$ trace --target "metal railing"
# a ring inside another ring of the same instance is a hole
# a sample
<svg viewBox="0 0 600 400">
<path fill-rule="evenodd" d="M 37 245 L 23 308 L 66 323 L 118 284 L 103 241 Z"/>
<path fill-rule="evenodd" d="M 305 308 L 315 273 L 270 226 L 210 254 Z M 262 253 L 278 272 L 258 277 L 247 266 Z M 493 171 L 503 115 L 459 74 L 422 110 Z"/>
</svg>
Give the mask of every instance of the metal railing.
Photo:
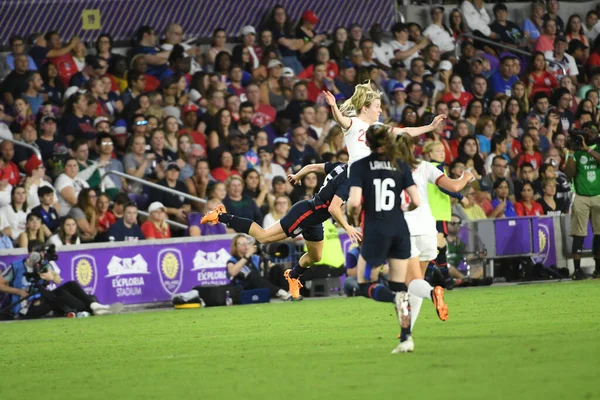
<svg viewBox="0 0 600 400">
<path fill-rule="evenodd" d="M 165 186 L 159 185 L 155 183 L 124 173 L 117 171 L 107 171 L 101 178 L 101 190 L 105 192 L 104 178 L 110 175 L 115 175 L 125 179 L 130 180 L 155 189 L 159 190 L 197 202 L 206 203 L 206 200 L 192 195 L 175 190 Z"/>
<path fill-rule="evenodd" d="M 171 219 L 166 219 L 165 222 L 170 225 L 181 229 L 188 229 L 188 225 L 183 224 L 175 221 L 169 220 Z M 145 217 L 149 217 L 150 214 L 148 212 L 140 210 L 138 210 L 138 214 L 143 216 Z"/>
<path fill-rule="evenodd" d="M 3 137 L 4 136 L 0 137 L 0 141 L 6 140 L 7 141 L 11 142 L 16 145 L 27 148 L 34 152 L 38 159 L 43 162 L 42 156 L 40 150 L 36 147 L 11 138 Z"/>
<path fill-rule="evenodd" d="M 470 34 L 462 34 L 457 38 L 455 50 L 456 59 L 460 58 L 460 51 L 462 39 L 466 38 L 481 42 L 489 45 L 502 48 L 510 52 L 528 57 L 532 57 L 532 53 L 519 49 L 513 47 L 508 45 L 499 43 L 494 41 Z M 566 70 L 564 66 L 555 60 L 551 59 L 545 57 L 545 60 L 550 64 L 558 66 L 562 70 L 562 75 L 566 75 Z"/>
</svg>

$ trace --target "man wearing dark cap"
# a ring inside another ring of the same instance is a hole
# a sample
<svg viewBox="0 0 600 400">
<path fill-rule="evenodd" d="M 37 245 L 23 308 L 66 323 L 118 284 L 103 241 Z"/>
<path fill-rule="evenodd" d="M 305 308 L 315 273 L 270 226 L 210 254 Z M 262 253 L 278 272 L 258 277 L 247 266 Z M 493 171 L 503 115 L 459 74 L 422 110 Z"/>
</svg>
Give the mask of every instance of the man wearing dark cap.
<svg viewBox="0 0 600 400">
<path fill-rule="evenodd" d="M 153 188 L 151 189 L 149 198 L 151 202 L 159 202 L 163 204 L 170 219 L 183 223 L 187 223 L 187 216 L 191 210 L 191 201 L 185 198 Z M 188 194 L 189 194 L 186 184 L 179 180 L 180 167 L 177 162 L 169 162 L 166 167 L 165 178 L 159 181 L 158 184 L 165 187 Z"/>
<path fill-rule="evenodd" d="M 266 179 L 272 181 L 275 176 L 279 176 L 285 179 L 286 175 L 285 170 L 279 165 L 272 162 L 273 158 L 273 148 L 270 146 L 263 146 L 258 149 L 259 163 L 256 167 L 257 171 Z"/>
<path fill-rule="evenodd" d="M 545 52 L 544 54 L 547 59 L 552 59 L 564 67 L 567 75 L 571 76 L 573 82 L 577 82 L 577 76 L 579 73 L 575 59 L 570 55 L 566 53 L 567 47 L 567 40 L 565 36 L 561 34 L 556 34 L 554 41 L 554 50 Z M 548 68 L 555 76 L 559 80 L 564 75 L 562 71 L 555 63 L 548 64 Z"/>
<path fill-rule="evenodd" d="M 354 92 L 355 87 L 354 83 L 356 76 L 356 70 L 353 64 L 349 60 L 345 59 L 339 63 L 339 74 L 334 81 L 335 85 L 345 99 L 350 98 Z"/>
</svg>

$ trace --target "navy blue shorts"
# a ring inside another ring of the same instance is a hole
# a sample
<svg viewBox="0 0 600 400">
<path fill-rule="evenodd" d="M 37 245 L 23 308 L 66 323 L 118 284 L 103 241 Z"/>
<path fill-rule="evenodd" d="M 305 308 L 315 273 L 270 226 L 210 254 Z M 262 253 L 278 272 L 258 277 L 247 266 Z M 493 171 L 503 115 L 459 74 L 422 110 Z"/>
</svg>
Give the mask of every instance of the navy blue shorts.
<svg viewBox="0 0 600 400">
<path fill-rule="evenodd" d="M 363 244 L 361 248 L 361 254 L 368 264 L 374 267 L 384 264 L 387 259 L 396 259 L 405 260 L 410 258 L 411 252 L 410 233 L 398 234 L 389 237 L 389 233 L 373 231 L 367 231 L 364 235 Z"/>
<path fill-rule="evenodd" d="M 323 241 L 324 237 L 322 209 L 328 210 L 326 205 L 320 205 L 315 207 L 314 202 L 310 200 L 306 200 L 295 203 L 290 210 L 280 221 L 281 226 L 288 237 L 295 237 L 301 234 L 306 241 L 315 242 Z M 316 207 L 320 207 L 318 211 Z"/>
</svg>

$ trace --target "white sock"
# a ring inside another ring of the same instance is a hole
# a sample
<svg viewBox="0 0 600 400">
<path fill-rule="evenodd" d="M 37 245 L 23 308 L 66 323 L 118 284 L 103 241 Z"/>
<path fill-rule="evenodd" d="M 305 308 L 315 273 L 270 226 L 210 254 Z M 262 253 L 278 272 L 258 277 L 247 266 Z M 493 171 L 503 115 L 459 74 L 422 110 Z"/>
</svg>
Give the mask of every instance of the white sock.
<svg viewBox="0 0 600 400">
<path fill-rule="evenodd" d="M 410 295 L 409 298 L 409 303 L 411 310 L 410 309 L 411 325 L 411 332 L 413 329 L 419 314 L 423 300 L 424 299 L 415 295 Z"/>
<path fill-rule="evenodd" d="M 431 300 L 431 292 L 433 288 L 428 282 L 422 279 L 416 279 L 411 282 L 408 288 L 409 293 L 415 296 L 422 298 L 427 298 Z"/>
<path fill-rule="evenodd" d="M 419 314 L 423 300 L 423 298 L 427 298 L 431 300 L 431 294 L 432 286 L 426 281 L 422 279 L 416 279 L 409 284 L 408 291 L 410 295 L 409 297 L 409 301 L 411 309 L 411 330 L 413 329 Z"/>
</svg>

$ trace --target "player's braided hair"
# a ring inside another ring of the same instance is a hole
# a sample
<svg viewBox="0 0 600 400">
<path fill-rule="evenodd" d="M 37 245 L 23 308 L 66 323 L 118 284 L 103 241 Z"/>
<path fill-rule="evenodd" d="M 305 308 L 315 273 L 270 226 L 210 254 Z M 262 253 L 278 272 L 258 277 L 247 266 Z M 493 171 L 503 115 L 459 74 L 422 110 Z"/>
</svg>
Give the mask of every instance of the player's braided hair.
<svg viewBox="0 0 600 400">
<path fill-rule="evenodd" d="M 357 115 L 363 107 L 368 107 L 376 100 L 381 98 L 381 92 L 372 89 L 370 81 L 367 81 L 363 84 L 356 85 L 352 97 L 346 100 L 340 107 L 340 112 L 347 117 L 352 117 Z"/>
<path fill-rule="evenodd" d="M 405 162 L 411 169 L 415 169 L 418 163 L 412 151 L 412 138 L 408 135 L 397 135 L 393 133 L 391 127 L 378 123 L 369 127 L 366 133 L 366 140 L 371 150 L 375 152 L 381 149 L 386 159 L 391 161 L 394 167 L 399 168 L 398 161 Z"/>
</svg>

